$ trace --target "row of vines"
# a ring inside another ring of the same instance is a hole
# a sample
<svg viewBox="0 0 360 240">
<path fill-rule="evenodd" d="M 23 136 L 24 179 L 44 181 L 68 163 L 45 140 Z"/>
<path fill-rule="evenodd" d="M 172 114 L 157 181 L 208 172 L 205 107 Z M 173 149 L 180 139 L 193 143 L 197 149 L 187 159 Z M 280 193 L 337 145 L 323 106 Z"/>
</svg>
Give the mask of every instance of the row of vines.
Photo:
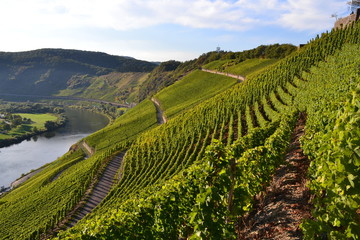
<svg viewBox="0 0 360 240">
<path fill-rule="evenodd" d="M 250 209 L 252 197 L 259 191 L 278 162 L 274 160 L 280 157 L 287 142 L 275 142 L 270 146 L 263 144 L 254 148 L 250 148 L 239 156 L 242 161 L 236 159 L 235 168 L 242 166 L 242 170 L 235 173 L 228 172 L 228 167 L 231 163 L 232 154 L 224 156 L 213 149 L 206 154 L 206 146 L 218 138 L 224 145 L 231 146 L 247 134 L 251 135 L 252 129 L 264 129 L 271 123 L 284 118 L 284 113 L 292 111 L 294 102 L 297 107 L 307 110 L 310 105 L 318 107 L 316 102 L 312 101 L 313 89 L 308 89 L 308 97 L 301 96 L 300 91 L 310 81 L 302 74 L 310 71 L 311 67 L 318 65 L 322 61 L 328 61 L 328 56 L 333 55 L 347 43 L 359 44 L 360 24 L 355 24 L 347 28 L 326 33 L 289 57 L 282 60 L 267 71 L 255 76 L 225 92 L 186 112 L 181 114 L 163 125 L 142 134 L 129 149 L 125 160 L 124 175 L 121 181 L 111 193 L 106 201 L 84 225 L 77 226 L 69 232 L 63 233 L 62 237 L 77 236 L 84 234 L 84 238 L 94 236 L 111 237 L 112 233 L 123 234 L 124 238 L 140 238 L 144 236 L 161 239 L 160 234 L 178 234 L 178 236 L 198 238 L 227 237 L 229 225 L 231 229 L 231 212 L 239 214 Z M 180 211 L 185 211 L 181 224 L 172 225 L 166 222 L 176 221 L 176 217 L 171 215 L 173 211 L 182 217 Z M 286 131 L 289 135 L 289 130 L 281 125 L 292 126 L 293 120 L 288 119 L 279 126 L 277 131 Z M 171 204 L 158 206 L 157 202 L 162 200 L 171 202 Z M 193 204 L 184 206 L 182 201 L 175 202 L 183 198 Z M 197 180 L 201 181 L 197 185 L 182 189 L 187 184 L 194 184 Z M 187 172 L 194 168 L 198 169 L 193 177 Z M 166 226 L 176 226 L 176 230 L 166 231 Z M 165 193 L 170 196 L 179 194 L 178 198 L 165 198 Z M 257 175 L 255 169 L 264 172 L 265 176 Z M 186 180 L 179 180 L 184 173 L 188 174 Z M 157 184 L 164 185 L 162 190 L 156 189 Z M 169 192 L 166 189 L 167 183 L 174 191 Z M 211 211 L 211 216 L 207 215 L 205 211 Z M 353 181 L 356 177 L 346 176 Z M 192 179 L 191 183 L 186 182 L 187 178 Z M 229 205 L 238 207 L 238 211 L 231 207 Z M 186 192 L 188 188 L 196 192 Z M 214 229 L 215 233 L 209 233 L 210 229 Z M 229 195 L 233 195 L 233 200 L 229 199 Z M 234 179 L 239 179 L 238 186 Z M 281 139 L 287 139 L 284 134 Z M 268 160 L 266 164 L 259 163 Z M 230 212 L 226 214 L 225 207 Z M 194 209 L 198 205 L 198 212 Z M 211 163 L 205 166 L 204 162 Z M 265 164 L 269 169 L 264 169 Z M 200 171 L 205 171 L 204 176 Z"/>
</svg>

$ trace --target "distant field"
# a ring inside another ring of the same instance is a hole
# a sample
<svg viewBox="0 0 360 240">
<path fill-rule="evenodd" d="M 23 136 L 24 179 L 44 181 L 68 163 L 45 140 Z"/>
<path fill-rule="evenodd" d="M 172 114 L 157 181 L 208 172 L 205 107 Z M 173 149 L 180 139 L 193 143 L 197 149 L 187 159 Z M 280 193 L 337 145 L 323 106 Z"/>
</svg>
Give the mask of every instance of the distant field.
<svg viewBox="0 0 360 240">
<path fill-rule="evenodd" d="M 0 134 L 0 140 L 8 139 L 12 137 L 4 134 Z"/>
<path fill-rule="evenodd" d="M 48 121 L 56 121 L 57 119 L 58 118 L 54 115 L 50 114 L 28 114 L 16 113 L 16 115 L 20 115 L 23 118 L 29 118 L 31 119 L 33 123 L 29 124 L 23 124 L 14 129 L 13 129 L 6 134 L 0 134 L 0 140 L 9 139 L 15 136 L 17 136 L 22 135 L 26 133 L 31 132 L 33 127 L 37 127 L 39 130 L 44 129 L 45 122 Z"/>
<path fill-rule="evenodd" d="M 237 80 L 229 77 L 204 72 L 197 70 L 183 78 L 183 79 L 168 87 L 164 89 L 154 96 L 160 101 L 162 109 L 164 110 L 167 117 L 170 117 L 182 111 L 183 110 L 203 101 L 223 91 L 233 85 L 236 84 Z"/>
<path fill-rule="evenodd" d="M 29 118 L 31 119 L 33 123 L 31 124 L 29 124 L 29 126 L 34 127 L 40 128 L 44 128 L 44 125 L 46 121 L 56 121 L 58 117 L 52 114 L 26 114 L 20 113 L 22 114 L 16 114 L 19 115 L 23 118 Z"/>
<path fill-rule="evenodd" d="M 277 62 L 279 60 L 277 59 L 249 59 L 238 64 L 234 64 L 233 60 L 218 60 L 210 63 L 203 66 L 203 68 L 207 69 L 220 71 L 238 75 L 246 76 L 250 74 L 254 73 L 267 67 Z"/>
</svg>

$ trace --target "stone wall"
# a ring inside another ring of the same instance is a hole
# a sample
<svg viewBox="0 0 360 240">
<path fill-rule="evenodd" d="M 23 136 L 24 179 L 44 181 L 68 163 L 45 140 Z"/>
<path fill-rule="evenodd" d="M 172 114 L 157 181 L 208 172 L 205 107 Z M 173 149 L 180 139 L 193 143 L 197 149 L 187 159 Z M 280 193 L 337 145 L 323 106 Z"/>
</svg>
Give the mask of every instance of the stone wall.
<svg viewBox="0 0 360 240">
<path fill-rule="evenodd" d="M 339 28 L 343 28 L 349 24 L 351 24 L 353 22 L 358 20 L 360 16 L 360 9 L 357 9 L 356 13 L 350 14 L 349 16 L 342 18 L 338 19 L 335 23 L 334 27 L 335 29 Z"/>
</svg>

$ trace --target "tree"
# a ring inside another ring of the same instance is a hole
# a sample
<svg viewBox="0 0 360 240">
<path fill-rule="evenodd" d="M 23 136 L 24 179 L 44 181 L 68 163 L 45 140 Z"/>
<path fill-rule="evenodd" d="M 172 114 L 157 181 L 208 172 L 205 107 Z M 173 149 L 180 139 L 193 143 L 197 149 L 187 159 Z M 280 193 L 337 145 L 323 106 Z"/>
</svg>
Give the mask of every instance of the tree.
<svg viewBox="0 0 360 240">
<path fill-rule="evenodd" d="M 11 126 L 8 124 L 6 122 L 3 126 L 3 129 L 9 131 L 7 130 L 11 130 Z"/>
<path fill-rule="evenodd" d="M 35 125 L 32 129 L 32 130 L 34 133 L 38 132 L 38 129 Z"/>
<path fill-rule="evenodd" d="M 46 121 L 45 123 L 45 127 L 47 130 L 51 130 L 55 128 L 56 126 L 55 122 L 51 121 Z"/>
<path fill-rule="evenodd" d="M 0 130 L 2 130 L 6 131 L 11 130 L 11 129 L 10 125 L 4 122 L 1 122 L 0 125 Z"/>
</svg>

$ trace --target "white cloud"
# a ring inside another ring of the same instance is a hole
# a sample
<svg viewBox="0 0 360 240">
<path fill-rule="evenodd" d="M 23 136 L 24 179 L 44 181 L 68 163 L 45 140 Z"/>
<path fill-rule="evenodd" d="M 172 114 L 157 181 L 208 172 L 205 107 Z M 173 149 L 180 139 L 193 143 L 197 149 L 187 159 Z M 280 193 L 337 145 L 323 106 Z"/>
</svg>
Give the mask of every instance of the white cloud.
<svg viewBox="0 0 360 240">
<path fill-rule="evenodd" d="M 159 24 L 169 23 L 198 28 L 220 28 L 241 30 L 249 23 L 255 21 L 252 17 L 248 16 L 241 1 L 231 3 L 223 0 L 155 0 L 19 0 L 15 1 L 11 0 L 3 0 L 0 3 L 1 12 L 0 19 L 3 24 L 7 22 L 13 27 L 20 28 L 26 26 L 52 25 L 55 27 L 95 27 L 110 28 L 118 30 L 138 29 Z"/>
<path fill-rule="evenodd" d="M 332 27 L 334 23 L 334 19 L 330 19 L 331 15 L 338 11 L 342 11 L 346 6 L 346 1 L 340 0 L 335 0 L 331 1 L 327 0 L 288 0 L 288 1 L 285 7 L 285 11 L 280 16 L 278 23 L 296 30 L 320 31 L 326 29 L 328 29 Z"/>
<path fill-rule="evenodd" d="M 42 26 L 51 26 L 55 28 L 72 28 L 91 27 L 108 28 L 119 30 L 139 29 L 160 24 L 177 24 L 189 27 L 198 28 L 237 30 L 244 30 L 262 25 L 273 24 L 281 24 L 298 30 L 317 30 L 329 24 L 329 15 L 345 4 L 342 0 L 241 0 L 234 1 L 224 0 L 15 0 L 1 0 L 0 5 L 0 28 L 5 28 L 7 24 L 11 28 L 30 28 Z"/>
<path fill-rule="evenodd" d="M 335 20 L 330 18 L 331 14 L 346 8 L 346 0 L 0 0 L 0 51 L 16 51 L 47 47 L 56 47 L 103 51 L 115 54 L 134 56 L 143 59 L 161 60 L 174 58 L 183 60 L 192 58 L 211 47 L 215 47 L 219 44 L 223 44 L 225 48 L 232 43 L 237 46 L 242 44 L 241 39 L 254 37 L 249 35 L 255 33 L 260 40 L 251 42 L 263 44 L 265 40 L 262 33 L 257 33 L 257 28 L 266 31 L 263 26 L 282 26 L 283 30 L 290 29 L 297 31 L 317 32 L 329 29 Z M 197 31 L 197 29 L 216 29 L 213 31 Z M 169 27 L 174 27 L 174 31 L 169 32 Z M 250 29 L 256 29 L 250 33 L 245 31 Z M 269 33 L 265 34 L 270 39 Z M 159 25 L 163 27 L 155 28 Z"/>
</svg>

